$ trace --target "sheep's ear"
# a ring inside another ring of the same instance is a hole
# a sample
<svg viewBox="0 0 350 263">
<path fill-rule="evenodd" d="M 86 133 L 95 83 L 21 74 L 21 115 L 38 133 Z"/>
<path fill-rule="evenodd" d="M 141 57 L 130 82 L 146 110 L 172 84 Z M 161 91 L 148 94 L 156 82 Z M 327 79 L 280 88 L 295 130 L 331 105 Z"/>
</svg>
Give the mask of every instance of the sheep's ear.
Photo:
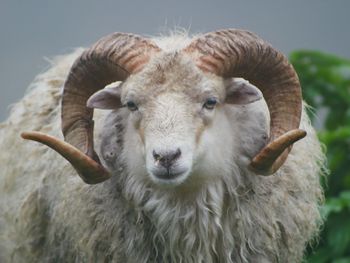
<svg viewBox="0 0 350 263">
<path fill-rule="evenodd" d="M 239 78 L 233 78 L 225 80 L 226 90 L 226 98 L 225 102 L 231 104 L 235 104 L 242 105 L 251 103 L 261 99 L 263 97 L 261 91 L 253 85 L 251 84 L 247 81 L 243 79 Z"/>
<path fill-rule="evenodd" d="M 120 98 L 121 94 L 121 85 L 117 85 L 119 86 L 107 87 L 98 91 L 91 96 L 88 100 L 87 103 L 87 107 L 91 108 L 104 109 L 116 109 L 120 107 L 121 107 L 121 102 Z"/>
</svg>

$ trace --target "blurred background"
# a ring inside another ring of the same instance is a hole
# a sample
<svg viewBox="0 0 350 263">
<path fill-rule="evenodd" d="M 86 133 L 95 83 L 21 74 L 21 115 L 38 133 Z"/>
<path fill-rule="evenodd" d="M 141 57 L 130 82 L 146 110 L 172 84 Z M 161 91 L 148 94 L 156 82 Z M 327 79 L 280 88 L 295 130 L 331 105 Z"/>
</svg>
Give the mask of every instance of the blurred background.
<svg viewBox="0 0 350 263">
<path fill-rule="evenodd" d="M 69 52 L 75 47 L 88 46 L 104 35 L 117 31 L 138 33 L 144 35 L 154 35 L 165 34 L 171 29 L 182 27 L 193 33 L 204 32 L 231 27 L 248 29 L 255 32 L 268 41 L 275 47 L 287 54 L 296 49 L 316 49 L 350 58 L 350 41 L 349 24 L 350 1 L 346 0 L 329 1 L 309 0 L 278 1 L 270 0 L 259 1 L 231 0 L 224 0 L 214 1 L 210 0 L 192 1 L 181 0 L 173 1 L 165 0 L 129 1 L 106 0 L 102 1 L 94 0 L 27 1 L 19 0 L 0 0 L 0 83 L 1 87 L 0 106 L 0 121 L 4 120 L 8 113 L 8 106 L 21 98 L 29 84 L 38 73 L 44 71 L 48 66 L 47 58 Z"/>
<path fill-rule="evenodd" d="M 350 60 L 350 0 L 327 1 L 311 0 L 275 1 L 271 0 L 257 1 L 234 0 L 200 1 L 170 0 L 124 1 L 71 0 L 47 1 L 0 0 L 0 122 L 4 121 L 9 112 L 9 106 L 20 99 L 35 76 L 49 67 L 48 58 L 69 52 L 80 46 L 89 46 L 102 36 L 116 31 L 137 33 L 146 36 L 164 34 L 177 28 L 185 28 L 191 33 L 205 32 L 230 27 L 247 29 L 256 33 L 289 56 L 300 77 L 305 100 L 313 107 L 311 115 L 318 128 L 319 136 L 327 149 L 327 154 L 330 177 L 322 179 L 325 187 L 326 202 L 320 209 L 326 221 L 320 239 L 308 248 L 305 262 L 331 263 L 350 263 Z M 322 117 L 317 117 L 320 112 Z"/>
</svg>

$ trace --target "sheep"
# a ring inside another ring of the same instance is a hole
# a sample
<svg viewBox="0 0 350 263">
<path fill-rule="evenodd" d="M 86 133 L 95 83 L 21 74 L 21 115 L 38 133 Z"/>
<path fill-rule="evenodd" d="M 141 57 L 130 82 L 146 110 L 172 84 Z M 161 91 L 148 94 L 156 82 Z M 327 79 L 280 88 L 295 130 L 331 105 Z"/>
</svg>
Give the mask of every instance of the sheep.
<svg viewBox="0 0 350 263">
<path fill-rule="evenodd" d="M 0 146 L 4 151 L 0 155 L 0 262 L 246 262 L 301 262 L 307 244 L 316 237 L 322 221 L 318 208 L 323 200 L 323 193 L 318 178 L 324 174 L 324 153 L 302 105 L 299 82 L 293 69 L 284 56 L 254 34 L 243 30 L 229 29 L 192 37 L 177 33 L 166 37 L 144 38 L 130 34 L 115 33 L 103 38 L 89 49 L 79 48 L 72 53 L 54 58 L 51 68 L 37 77 L 24 98 L 13 107 L 9 117 L 0 127 Z M 24 131 L 41 131 L 23 133 L 22 137 L 48 144 L 54 151 L 33 142 L 24 142 L 18 135 Z M 55 150 L 65 157 L 72 165 L 57 155 Z M 64 140 L 61 133 L 61 111 Z"/>
</svg>

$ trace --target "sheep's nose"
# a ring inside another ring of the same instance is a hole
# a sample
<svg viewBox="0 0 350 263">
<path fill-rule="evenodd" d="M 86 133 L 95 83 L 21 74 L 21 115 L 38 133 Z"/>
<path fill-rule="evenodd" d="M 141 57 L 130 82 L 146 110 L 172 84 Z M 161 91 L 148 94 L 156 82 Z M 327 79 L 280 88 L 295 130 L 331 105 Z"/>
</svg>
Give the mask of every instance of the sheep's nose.
<svg viewBox="0 0 350 263">
<path fill-rule="evenodd" d="M 160 152 L 157 153 L 157 152 L 153 150 L 153 155 L 155 162 L 160 164 L 162 166 L 168 170 L 170 170 L 169 169 L 181 155 L 181 151 L 178 147 L 178 149 L 174 151 Z"/>
</svg>

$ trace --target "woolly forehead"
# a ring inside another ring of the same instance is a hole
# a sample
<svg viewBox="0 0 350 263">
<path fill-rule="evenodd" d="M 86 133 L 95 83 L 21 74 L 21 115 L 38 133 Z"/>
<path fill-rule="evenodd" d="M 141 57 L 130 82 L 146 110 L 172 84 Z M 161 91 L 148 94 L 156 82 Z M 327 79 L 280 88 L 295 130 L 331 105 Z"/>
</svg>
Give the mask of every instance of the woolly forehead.
<svg viewBox="0 0 350 263">
<path fill-rule="evenodd" d="M 131 98 L 141 100 L 139 101 L 148 100 L 157 96 L 162 93 L 171 92 L 181 93 L 196 101 L 201 99 L 204 97 L 213 96 L 220 100 L 223 100 L 225 93 L 223 79 L 212 74 L 204 74 L 197 68 L 192 59 L 183 54 L 176 52 L 170 53 L 162 53 L 154 57 L 145 67 L 142 71 L 134 75 L 132 75 L 123 83 L 122 102 Z"/>
</svg>

